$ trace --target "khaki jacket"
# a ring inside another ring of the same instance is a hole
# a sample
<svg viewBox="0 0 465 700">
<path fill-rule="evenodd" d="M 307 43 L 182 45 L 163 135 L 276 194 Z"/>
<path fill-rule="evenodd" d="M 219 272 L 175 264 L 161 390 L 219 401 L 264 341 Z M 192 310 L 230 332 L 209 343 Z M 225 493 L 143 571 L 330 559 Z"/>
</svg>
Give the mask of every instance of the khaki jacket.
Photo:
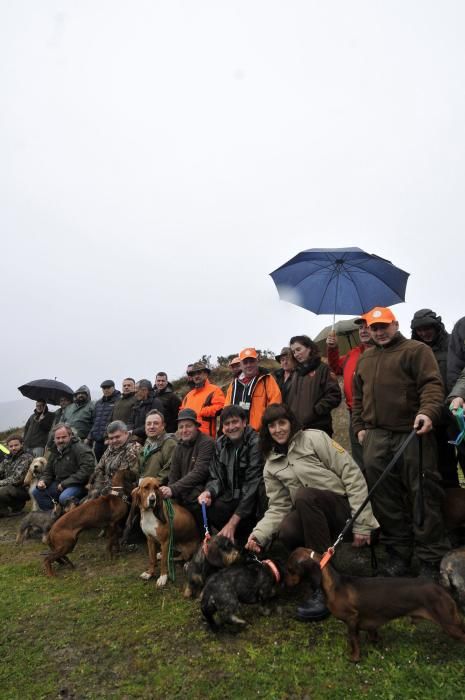
<svg viewBox="0 0 465 700">
<path fill-rule="evenodd" d="M 278 531 L 283 518 L 290 512 L 294 505 L 296 493 L 301 486 L 331 491 L 339 495 L 347 496 L 352 515 L 359 507 L 368 494 L 366 482 L 359 467 L 345 450 L 322 431 L 314 430 L 304 430 L 296 433 L 290 443 L 287 455 L 270 453 L 264 468 L 264 481 L 269 502 L 268 509 L 251 534 L 263 546 L 267 546 L 272 538 Z M 372 512 L 371 506 L 368 504 L 354 523 L 353 532 L 359 534 L 368 534 L 379 525 Z"/>
</svg>

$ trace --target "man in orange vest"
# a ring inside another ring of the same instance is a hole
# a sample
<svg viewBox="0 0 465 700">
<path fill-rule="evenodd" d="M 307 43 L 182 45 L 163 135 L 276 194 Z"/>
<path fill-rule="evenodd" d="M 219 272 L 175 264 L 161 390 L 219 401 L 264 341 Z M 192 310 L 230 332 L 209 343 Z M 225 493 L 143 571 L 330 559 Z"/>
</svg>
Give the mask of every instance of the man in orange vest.
<svg viewBox="0 0 465 700">
<path fill-rule="evenodd" d="M 194 410 L 200 423 L 200 431 L 214 438 L 215 438 L 217 430 L 217 417 L 221 411 L 225 403 L 225 395 L 220 387 L 209 382 L 209 375 L 211 371 L 207 366 L 199 362 L 192 365 L 188 373 L 189 378 L 193 381 L 194 388 L 186 394 L 181 405 L 181 410 L 188 408 Z"/>
</svg>

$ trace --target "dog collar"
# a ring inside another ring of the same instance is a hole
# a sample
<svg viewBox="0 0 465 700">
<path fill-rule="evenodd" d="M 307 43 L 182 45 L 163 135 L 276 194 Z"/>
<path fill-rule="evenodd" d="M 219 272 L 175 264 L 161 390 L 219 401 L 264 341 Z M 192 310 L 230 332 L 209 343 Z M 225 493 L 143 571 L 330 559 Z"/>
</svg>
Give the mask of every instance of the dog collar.
<svg viewBox="0 0 465 700">
<path fill-rule="evenodd" d="M 275 578 L 277 583 L 279 583 L 281 578 L 278 568 L 276 566 L 273 561 L 268 559 L 269 560 L 262 560 L 262 562 L 260 563 L 267 565 L 271 570 Z"/>
</svg>

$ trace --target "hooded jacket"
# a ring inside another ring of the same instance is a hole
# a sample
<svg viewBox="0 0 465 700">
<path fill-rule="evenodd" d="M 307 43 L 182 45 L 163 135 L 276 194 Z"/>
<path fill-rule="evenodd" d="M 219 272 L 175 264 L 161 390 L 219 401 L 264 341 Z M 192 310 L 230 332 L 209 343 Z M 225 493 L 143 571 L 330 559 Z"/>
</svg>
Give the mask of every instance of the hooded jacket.
<svg viewBox="0 0 465 700">
<path fill-rule="evenodd" d="M 106 429 L 111 419 L 113 411 L 117 402 L 121 398 L 121 393 L 119 390 L 115 390 L 112 395 L 108 397 L 104 396 L 95 403 L 94 422 L 87 438 L 97 441 L 103 441 L 106 433 Z"/>
<path fill-rule="evenodd" d="M 94 419 L 94 402 L 91 401 L 91 396 L 89 388 L 85 385 L 81 385 L 74 393 L 74 397 L 79 393 L 85 393 L 88 397 L 86 402 L 82 404 L 77 404 L 75 401 L 70 408 L 67 419 L 68 425 L 73 428 L 81 439 L 86 439 L 92 426 Z"/>
<path fill-rule="evenodd" d="M 65 488 L 72 486 L 85 486 L 89 480 L 94 471 L 95 465 L 95 457 L 90 447 L 85 444 L 75 437 L 72 437 L 69 443 L 65 447 L 63 451 L 59 451 L 55 443 L 51 447 L 50 454 L 42 478 L 48 488 L 53 481 L 59 482 Z"/>
<path fill-rule="evenodd" d="M 257 381 L 253 387 L 250 399 L 250 407 L 248 413 L 248 423 L 256 431 L 260 430 L 263 414 L 268 405 L 282 402 L 282 397 L 281 392 L 274 376 L 263 367 L 259 367 Z M 229 385 L 226 396 L 225 406 L 232 405 L 240 405 L 240 400 L 238 397 L 238 388 L 241 380 L 237 378 Z"/>
<path fill-rule="evenodd" d="M 429 309 L 422 309 L 414 313 L 411 323 L 411 330 L 412 328 L 411 338 L 420 342 L 425 342 L 417 334 L 417 329 L 424 326 L 433 326 L 436 330 L 436 337 L 431 344 L 426 343 L 432 350 L 438 363 L 445 388 L 447 385 L 447 358 L 450 339 L 450 335 L 446 330 L 441 318 L 433 311 Z"/>
</svg>

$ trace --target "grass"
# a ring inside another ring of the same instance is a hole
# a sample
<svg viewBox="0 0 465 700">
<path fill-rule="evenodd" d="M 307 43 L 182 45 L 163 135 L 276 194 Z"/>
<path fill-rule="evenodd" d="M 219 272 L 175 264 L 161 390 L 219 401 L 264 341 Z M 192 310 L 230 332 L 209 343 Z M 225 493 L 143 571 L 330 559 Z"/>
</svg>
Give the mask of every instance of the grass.
<svg viewBox="0 0 465 700">
<path fill-rule="evenodd" d="M 405 620 L 390 623 L 381 632 L 381 644 L 374 646 L 363 640 L 361 662 L 355 666 L 349 662 L 345 626 L 333 617 L 321 623 L 305 624 L 294 621 L 293 614 L 300 592 L 288 593 L 278 600 L 272 616 L 260 616 L 255 606 L 245 607 L 242 612 L 250 624 L 239 634 L 224 632 L 215 637 L 204 625 L 197 602 L 182 598 L 183 572 L 178 565 L 176 582 L 159 591 L 153 581 L 143 582 L 139 577 L 146 564 L 145 543 L 137 551 L 120 555 L 113 562 L 107 561 L 104 542 L 96 538 L 96 532 L 83 533 L 71 557 L 77 570 L 60 569 L 55 579 L 45 578 L 40 553 L 47 548 L 37 540 L 26 541 L 23 547 L 15 547 L 14 540 L 20 517 L 0 519 L 0 604 L 1 634 L 0 696 L 2 700 L 56 698 L 83 699 L 112 698 L 124 700 L 132 698 L 235 700 L 252 698 L 317 700 L 328 698 L 338 700 L 350 697 L 417 700 L 465 698 L 463 687 L 463 645 L 450 639 L 435 625 L 426 622 L 415 627 Z M 341 408 L 335 420 L 340 432 L 345 425 L 345 416 Z M 340 552 L 342 565 L 349 549 L 345 544 Z M 362 568 L 366 566 L 365 554 L 358 554 Z"/>
</svg>

